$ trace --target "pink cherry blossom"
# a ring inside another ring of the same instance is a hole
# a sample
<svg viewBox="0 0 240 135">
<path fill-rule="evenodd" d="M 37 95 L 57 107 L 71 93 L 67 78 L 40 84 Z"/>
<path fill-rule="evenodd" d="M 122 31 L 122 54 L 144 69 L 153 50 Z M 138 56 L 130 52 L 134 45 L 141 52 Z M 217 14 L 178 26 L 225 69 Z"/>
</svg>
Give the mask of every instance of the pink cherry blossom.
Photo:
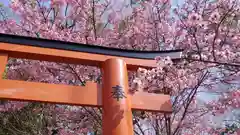
<svg viewBox="0 0 240 135">
<path fill-rule="evenodd" d="M 170 94 L 172 99 L 172 105 L 173 111 L 171 115 L 166 115 L 153 112 L 145 112 L 145 115 L 136 115 L 135 124 L 135 129 L 142 135 L 141 129 L 137 125 L 143 116 L 146 120 L 145 124 L 149 125 L 152 131 L 144 134 L 151 135 L 161 134 L 172 135 L 195 135 L 208 133 L 212 135 L 219 134 L 226 129 L 224 128 L 217 130 L 213 125 L 212 117 L 218 117 L 231 112 L 230 111 L 239 109 L 240 105 L 239 80 L 240 73 L 239 69 L 240 57 L 239 51 L 240 38 L 237 20 L 239 15 L 239 2 L 235 0 L 221 0 L 217 1 L 195 0 L 188 0 L 179 5 L 174 5 L 174 16 L 172 13 L 173 7 L 171 7 L 172 2 L 168 0 L 142 1 L 134 1 L 138 4 L 121 4 L 117 5 L 118 9 L 115 9 L 111 1 L 107 0 L 96 1 L 88 0 L 38 0 L 40 4 L 25 0 L 13 0 L 8 7 L 21 19 L 17 21 L 11 18 L 5 17 L 6 19 L 0 21 L 0 32 L 35 37 L 60 40 L 81 43 L 85 43 L 117 48 L 141 50 L 162 50 L 183 49 L 183 58 L 178 61 L 173 60 L 169 57 L 155 57 L 157 68 L 149 69 L 139 68 L 137 72 L 129 72 L 129 80 L 131 91 L 141 91 L 159 94 L 160 93 Z M 99 68 L 80 65 L 70 65 L 61 63 L 45 62 L 10 58 L 8 65 L 9 66 L 6 78 L 12 79 L 60 84 L 79 85 L 83 85 L 87 79 L 101 83 L 101 73 Z M 38 113 L 45 110 L 48 114 L 45 117 L 54 124 L 48 126 L 49 134 L 52 129 L 59 129 L 59 134 L 68 135 L 83 134 L 89 131 L 101 133 L 101 110 L 94 108 L 58 105 L 48 105 L 32 109 L 32 111 Z M 11 101 L 0 105 L 0 109 L 6 116 L 5 112 L 23 111 L 21 109 L 30 104 L 29 102 L 16 102 Z M 217 95 L 216 99 L 206 97 L 201 95 L 202 92 L 210 96 Z M 167 131 L 170 126 L 171 134 Z M 0 14 L 1 18 L 5 14 Z"/>
<path fill-rule="evenodd" d="M 195 25 L 200 22 L 202 18 L 201 17 L 199 14 L 195 13 L 191 13 L 190 15 L 189 13 L 188 20 L 190 22 L 187 22 L 191 25 Z"/>
<path fill-rule="evenodd" d="M 219 21 L 220 17 L 221 17 L 219 13 L 217 12 L 213 12 L 210 16 L 209 20 L 212 22 L 216 22 Z"/>
</svg>

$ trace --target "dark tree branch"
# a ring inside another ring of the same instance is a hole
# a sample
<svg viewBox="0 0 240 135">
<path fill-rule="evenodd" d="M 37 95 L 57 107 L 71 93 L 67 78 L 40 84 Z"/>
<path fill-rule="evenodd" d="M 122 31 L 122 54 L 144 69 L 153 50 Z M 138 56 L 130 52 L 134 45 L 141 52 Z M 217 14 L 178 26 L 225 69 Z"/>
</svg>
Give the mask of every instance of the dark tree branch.
<svg viewBox="0 0 240 135">
<path fill-rule="evenodd" d="M 83 81 L 73 67 L 70 67 L 72 66 L 68 64 L 68 66 L 73 72 L 75 76 L 75 78 L 76 76 L 79 81 L 80 81 L 81 85 L 85 85 L 84 81 Z"/>
<path fill-rule="evenodd" d="M 82 107 L 83 109 L 95 119 L 100 126 L 102 125 L 100 121 L 102 120 L 100 119 L 99 121 L 98 117 L 96 117 L 97 114 L 94 115 L 92 112 L 87 109 L 85 108 L 87 107 Z"/>
<path fill-rule="evenodd" d="M 142 135 L 145 135 L 144 132 L 141 127 L 139 123 L 139 121 L 136 116 L 133 115 L 133 116 L 136 121 L 136 123 L 135 123 L 140 131 Z"/>
<path fill-rule="evenodd" d="M 193 92 L 192 90 L 191 92 L 188 96 L 186 101 L 187 101 L 185 106 L 184 107 L 184 111 L 182 116 L 178 124 L 178 125 L 175 130 L 174 130 L 172 135 L 175 135 L 178 131 L 182 123 L 185 118 L 188 111 L 188 109 L 191 103 L 197 92 L 197 90 L 203 82 L 207 76 L 208 72 L 206 72 L 201 78 L 198 82 L 198 84 L 193 88 Z"/>
<path fill-rule="evenodd" d="M 230 66 L 236 67 L 240 67 L 240 63 L 238 64 L 231 63 L 221 62 L 216 61 L 204 60 L 189 58 L 183 58 L 183 59 L 191 61 L 196 61 L 200 62 L 209 63 L 221 65 Z"/>
<path fill-rule="evenodd" d="M 97 39 L 97 33 L 96 26 L 95 13 L 95 0 L 92 0 L 92 21 L 93 25 L 92 23 L 93 27 L 93 28 L 95 40 Z"/>
</svg>

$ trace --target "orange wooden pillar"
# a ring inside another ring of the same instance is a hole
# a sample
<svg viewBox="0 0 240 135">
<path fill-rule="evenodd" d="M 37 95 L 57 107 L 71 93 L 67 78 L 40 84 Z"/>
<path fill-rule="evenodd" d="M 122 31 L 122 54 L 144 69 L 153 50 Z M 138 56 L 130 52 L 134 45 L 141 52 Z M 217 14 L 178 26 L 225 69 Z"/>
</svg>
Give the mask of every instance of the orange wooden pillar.
<svg viewBox="0 0 240 135">
<path fill-rule="evenodd" d="M 103 91 L 102 89 L 103 96 L 102 100 L 103 102 L 103 135 L 133 135 L 132 110 L 131 112 L 131 98 L 128 93 L 128 79 L 126 63 L 122 60 L 120 59 L 109 59 L 104 62 L 102 71 L 103 73 Z"/>
</svg>

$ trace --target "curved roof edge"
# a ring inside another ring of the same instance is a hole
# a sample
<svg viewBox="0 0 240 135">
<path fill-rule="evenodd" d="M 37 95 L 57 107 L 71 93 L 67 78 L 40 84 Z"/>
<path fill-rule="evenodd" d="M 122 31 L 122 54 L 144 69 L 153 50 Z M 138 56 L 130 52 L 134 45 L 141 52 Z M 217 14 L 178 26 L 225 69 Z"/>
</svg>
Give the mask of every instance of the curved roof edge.
<svg viewBox="0 0 240 135">
<path fill-rule="evenodd" d="M 155 57 L 159 56 L 164 57 L 168 56 L 172 59 L 180 59 L 182 54 L 182 50 L 177 50 L 157 51 L 145 51 L 129 50 L 114 48 L 105 47 L 101 46 L 85 44 L 70 42 L 69 42 L 54 40 L 45 39 L 30 37 L 16 35 L 4 34 L 0 33 L 0 42 L 22 45 L 34 46 L 37 47 L 48 48 L 64 50 L 75 51 L 80 52 L 84 52 L 98 54 L 115 56 L 132 58 L 143 59 L 155 59 Z"/>
</svg>

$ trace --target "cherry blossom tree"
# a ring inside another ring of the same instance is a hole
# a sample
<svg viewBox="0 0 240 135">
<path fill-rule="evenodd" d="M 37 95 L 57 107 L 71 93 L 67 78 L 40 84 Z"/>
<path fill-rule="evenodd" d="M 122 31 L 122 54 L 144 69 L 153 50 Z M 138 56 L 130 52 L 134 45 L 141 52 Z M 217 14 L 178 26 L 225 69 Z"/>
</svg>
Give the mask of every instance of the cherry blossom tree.
<svg viewBox="0 0 240 135">
<path fill-rule="evenodd" d="M 204 120 L 211 116 L 217 116 L 233 110 L 239 110 L 240 102 L 240 85 L 239 81 L 240 71 L 240 29 L 239 25 L 240 9 L 240 4 L 238 0 L 187 0 L 181 5 L 173 6 L 170 0 L 154 0 L 150 1 L 138 0 L 124 1 L 116 4 L 115 1 L 103 0 L 99 1 L 93 0 L 13 0 L 9 6 L 15 14 L 19 16 L 20 20 L 10 18 L 2 11 L 0 12 L 3 19 L 0 22 L 0 32 L 41 38 L 52 39 L 127 49 L 144 50 L 160 50 L 183 49 L 183 58 L 179 61 L 172 61 L 169 57 L 164 58 L 156 57 L 157 68 L 151 69 L 140 69 L 136 72 L 129 72 L 130 87 L 134 91 L 140 91 L 170 94 L 172 97 L 173 113 L 170 115 L 157 113 L 143 112 L 133 112 L 134 116 L 135 133 L 141 135 L 177 135 L 181 134 L 185 135 L 190 134 L 215 133 L 214 127 L 208 128 Z M 84 85 L 86 81 L 90 80 L 101 83 L 101 73 L 99 68 L 80 65 L 71 65 L 62 63 L 44 62 L 11 58 L 8 63 L 6 77 L 9 79 L 15 79 L 60 84 L 58 83 L 73 85 Z M 101 109 L 81 107 L 72 107 L 60 105 L 44 105 L 46 104 L 29 109 L 39 112 L 43 112 L 47 125 L 35 130 L 31 133 L 36 135 L 37 130 L 41 130 L 43 134 L 51 134 L 57 132 L 61 134 L 72 134 L 92 132 L 96 134 L 101 134 Z M 22 102 L 12 102 L 6 102 L 0 107 L 3 112 L 13 112 L 23 110 L 32 103 Z M 201 93 L 205 93 L 217 95 L 218 99 L 199 104 L 199 99 L 197 98 Z M 3 113 L 3 118 L 8 114 Z M 14 117 L 14 114 L 8 117 Z"/>
<path fill-rule="evenodd" d="M 176 65 L 177 69 L 185 69 L 183 71 L 188 72 L 183 76 L 189 79 L 191 85 L 195 79 L 185 75 L 190 75 L 190 73 L 194 73 L 193 76 L 197 77 L 199 73 L 205 72 L 207 74 L 204 74 L 205 79 L 196 84 L 199 88 L 188 86 L 189 82 L 182 79 L 177 76 L 173 76 L 175 77 L 174 81 L 179 80 L 183 81 L 185 88 L 176 89 L 177 95 L 173 102 L 173 110 L 176 102 L 176 109 L 178 113 L 172 115 L 171 120 L 174 123 L 176 119 L 176 125 L 171 124 L 172 134 L 188 134 L 186 133 L 194 134 L 207 133 L 208 131 L 206 127 L 204 131 L 203 125 L 199 124 L 201 121 L 201 117 L 208 113 L 217 114 L 215 113 L 222 114 L 233 109 L 239 109 L 239 82 L 238 84 L 239 76 L 239 34 L 239 24 L 238 20 L 239 14 L 239 1 L 210 1 L 204 0 L 200 1 L 188 0 L 184 4 L 173 9 L 174 17 L 172 26 L 169 20 L 168 25 L 176 31 L 168 35 L 163 32 L 158 37 L 164 41 L 161 45 L 167 49 L 171 47 L 184 49 L 184 60 Z M 205 108 L 194 106 L 195 97 L 198 92 L 204 92 L 218 94 L 219 96 L 218 101 L 212 101 L 206 104 Z M 176 87 L 177 82 L 172 82 L 173 79 L 169 79 L 165 77 L 161 77 L 166 79 L 166 82 L 160 83 L 159 87 L 164 87 L 164 84 L 170 88 L 173 95 L 175 89 L 171 84 Z M 151 79 L 142 78 L 140 83 L 144 82 L 143 86 L 149 87 L 149 81 L 152 85 L 153 80 L 158 81 L 162 79 L 152 77 Z M 153 10 L 155 9 L 155 15 L 161 16 L 159 9 L 164 9 L 153 6 L 157 3 L 152 3 L 148 6 Z M 163 17 L 159 17 L 156 22 L 161 23 Z M 147 76 L 152 76 L 151 73 L 147 73 Z M 147 21 L 146 16 L 142 17 Z M 159 73 L 163 76 L 163 71 Z M 162 123 L 167 123 L 164 119 Z M 164 125 L 162 129 L 167 128 Z M 189 97 L 182 97 L 186 95 Z"/>
</svg>

